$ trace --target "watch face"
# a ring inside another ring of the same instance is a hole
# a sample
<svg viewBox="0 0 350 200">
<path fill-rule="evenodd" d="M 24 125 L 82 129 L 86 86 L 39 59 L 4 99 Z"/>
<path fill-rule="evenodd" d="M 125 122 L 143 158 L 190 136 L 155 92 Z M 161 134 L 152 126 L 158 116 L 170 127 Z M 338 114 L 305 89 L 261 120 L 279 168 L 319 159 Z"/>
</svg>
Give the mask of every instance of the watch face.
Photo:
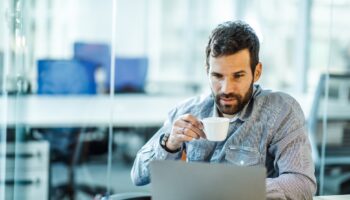
<svg viewBox="0 0 350 200">
<path fill-rule="evenodd" d="M 168 139 L 169 135 L 168 134 L 164 134 L 161 141 L 161 145 L 164 146 L 165 146 L 166 143 Z"/>
</svg>

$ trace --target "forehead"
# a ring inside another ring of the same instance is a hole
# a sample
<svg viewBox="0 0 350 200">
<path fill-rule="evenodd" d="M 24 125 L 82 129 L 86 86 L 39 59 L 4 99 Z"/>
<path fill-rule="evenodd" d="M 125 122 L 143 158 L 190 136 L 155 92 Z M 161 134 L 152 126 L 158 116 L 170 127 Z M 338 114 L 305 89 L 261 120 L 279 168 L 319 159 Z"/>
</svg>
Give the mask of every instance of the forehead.
<svg viewBox="0 0 350 200">
<path fill-rule="evenodd" d="M 225 56 L 214 57 L 210 56 L 209 60 L 209 64 L 210 68 L 209 71 L 227 71 L 233 73 L 239 71 L 244 71 L 249 72 L 251 71 L 250 64 L 250 55 L 248 49 L 244 49 L 242 50 L 237 52 L 237 53 Z"/>
</svg>

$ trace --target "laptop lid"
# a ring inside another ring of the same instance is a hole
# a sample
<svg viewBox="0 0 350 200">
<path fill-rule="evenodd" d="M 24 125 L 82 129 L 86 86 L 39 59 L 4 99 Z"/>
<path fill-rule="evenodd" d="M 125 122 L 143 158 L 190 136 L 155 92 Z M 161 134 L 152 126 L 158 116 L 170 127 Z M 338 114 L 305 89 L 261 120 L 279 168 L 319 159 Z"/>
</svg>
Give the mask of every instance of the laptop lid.
<svg viewBox="0 0 350 200">
<path fill-rule="evenodd" d="M 266 171 L 264 167 L 241 167 L 232 165 L 222 164 L 196 163 L 188 163 L 181 161 L 153 161 L 151 164 L 151 192 L 153 200 L 211 200 L 215 199 L 224 200 L 248 200 L 246 199 L 262 200 L 266 199 L 265 183 Z"/>
</svg>

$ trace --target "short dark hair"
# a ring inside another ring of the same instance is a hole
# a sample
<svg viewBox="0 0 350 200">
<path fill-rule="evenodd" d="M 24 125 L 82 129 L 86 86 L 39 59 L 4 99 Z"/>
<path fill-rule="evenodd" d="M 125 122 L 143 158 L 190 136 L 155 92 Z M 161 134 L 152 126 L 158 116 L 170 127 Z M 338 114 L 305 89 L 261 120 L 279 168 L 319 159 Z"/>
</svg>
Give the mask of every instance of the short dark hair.
<svg viewBox="0 0 350 200">
<path fill-rule="evenodd" d="M 254 30 L 246 23 L 242 21 L 229 21 L 218 25 L 212 32 L 209 39 L 206 49 L 206 64 L 207 72 L 209 69 L 209 56 L 216 57 L 225 56 L 233 54 L 239 51 L 244 49 L 248 49 L 250 54 L 250 61 L 252 73 L 254 74 L 255 68 L 259 61 L 259 40 Z"/>
</svg>

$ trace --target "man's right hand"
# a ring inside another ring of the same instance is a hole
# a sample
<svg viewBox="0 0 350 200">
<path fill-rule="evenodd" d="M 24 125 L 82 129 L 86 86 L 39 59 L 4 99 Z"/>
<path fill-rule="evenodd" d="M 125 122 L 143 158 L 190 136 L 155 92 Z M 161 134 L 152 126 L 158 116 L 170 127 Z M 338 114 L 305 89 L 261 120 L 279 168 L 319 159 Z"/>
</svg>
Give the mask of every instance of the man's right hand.
<svg viewBox="0 0 350 200">
<path fill-rule="evenodd" d="M 203 126 L 200 120 L 199 120 L 195 117 L 194 116 L 189 114 L 185 114 L 185 115 L 180 116 L 173 124 L 171 132 L 168 140 L 166 144 L 165 144 L 168 149 L 173 150 L 179 149 L 182 146 L 183 142 L 190 141 L 194 140 L 192 139 L 206 138 L 205 134 L 203 131 Z"/>
</svg>

